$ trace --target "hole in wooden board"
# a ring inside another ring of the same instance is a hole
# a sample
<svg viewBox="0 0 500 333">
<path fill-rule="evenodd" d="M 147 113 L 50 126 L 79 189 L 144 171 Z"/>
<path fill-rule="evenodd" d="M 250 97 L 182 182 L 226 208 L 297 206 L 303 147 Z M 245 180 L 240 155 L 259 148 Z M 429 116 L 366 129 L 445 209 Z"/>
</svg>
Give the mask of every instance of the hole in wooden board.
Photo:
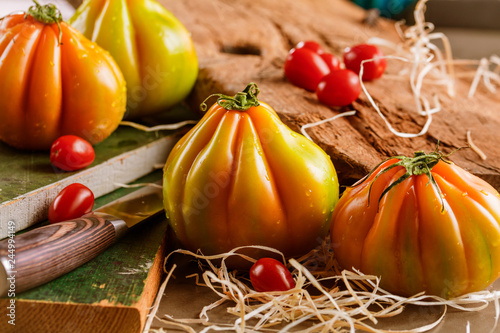
<svg viewBox="0 0 500 333">
<path fill-rule="evenodd" d="M 255 55 L 260 56 L 262 52 L 261 52 L 260 48 L 254 45 L 248 44 L 244 44 L 242 45 L 223 45 L 221 48 L 221 52 L 224 53 L 240 55 Z"/>
</svg>

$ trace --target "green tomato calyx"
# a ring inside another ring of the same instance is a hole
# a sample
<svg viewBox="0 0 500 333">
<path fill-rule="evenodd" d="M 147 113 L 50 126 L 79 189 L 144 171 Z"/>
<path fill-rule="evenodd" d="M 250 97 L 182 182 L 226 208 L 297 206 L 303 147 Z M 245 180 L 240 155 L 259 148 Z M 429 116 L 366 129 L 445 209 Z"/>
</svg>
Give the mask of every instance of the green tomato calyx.
<svg viewBox="0 0 500 333">
<path fill-rule="evenodd" d="M 432 168 L 440 162 L 451 163 L 443 158 L 450 156 L 453 152 L 446 155 L 439 151 L 439 141 L 436 148 L 433 152 L 427 154 L 422 151 L 415 152 L 413 157 L 399 156 L 392 157 L 389 159 L 398 159 L 399 161 L 389 166 L 380 172 L 373 180 L 370 185 L 368 195 L 368 205 L 369 205 L 372 186 L 378 177 L 388 171 L 396 167 L 403 167 L 406 169 L 406 173 L 392 183 L 386 188 L 384 190 L 378 200 L 378 206 L 384 196 L 393 188 L 407 179 L 412 176 L 426 175 L 429 179 L 428 184 L 432 184 L 438 193 L 441 201 L 441 212 L 444 212 L 445 208 L 444 201 L 441 191 L 434 178 L 431 172 Z M 387 159 L 374 168 L 365 178 L 366 179 L 383 163 L 387 161 Z"/>
<path fill-rule="evenodd" d="M 62 20 L 62 15 L 59 9 L 53 4 L 40 5 L 36 0 L 32 1 L 36 4 L 30 7 L 26 13 L 26 17 L 31 16 L 36 20 L 45 24 L 57 24 L 59 31 L 59 36 L 58 41 L 61 46 L 62 31 L 60 24 Z"/>
<path fill-rule="evenodd" d="M 225 109 L 228 110 L 246 111 L 252 107 L 259 106 L 259 102 L 257 98 L 260 91 L 258 87 L 255 83 L 250 83 L 242 92 L 238 92 L 235 96 L 229 96 L 221 94 L 213 94 L 209 96 L 201 103 L 200 108 L 203 112 L 207 110 L 207 106 L 206 102 L 211 98 L 217 96 L 218 98 L 216 103 Z"/>
</svg>

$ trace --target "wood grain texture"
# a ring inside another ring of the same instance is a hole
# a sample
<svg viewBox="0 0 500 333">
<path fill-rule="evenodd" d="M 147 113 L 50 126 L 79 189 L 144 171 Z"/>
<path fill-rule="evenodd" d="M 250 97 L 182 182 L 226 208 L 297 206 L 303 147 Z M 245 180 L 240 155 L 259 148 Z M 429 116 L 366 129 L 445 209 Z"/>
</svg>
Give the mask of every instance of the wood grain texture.
<svg viewBox="0 0 500 333">
<path fill-rule="evenodd" d="M 198 81 L 189 99 L 191 107 L 195 110 L 207 96 L 213 93 L 233 94 L 241 90 L 251 81 L 256 82 L 261 90 L 259 98 L 272 106 L 286 124 L 297 132 L 302 125 L 331 117 L 350 108 L 329 108 L 320 104 L 314 94 L 291 85 L 283 75 L 283 66 L 288 50 L 301 40 L 316 40 L 327 50 L 341 57 L 345 47 L 365 42 L 371 37 L 379 37 L 396 43 L 400 41 L 393 21 L 381 20 L 374 26 L 364 26 L 365 11 L 346 0 L 321 1 L 317 0 L 288 0 L 276 1 L 254 0 L 182 0 L 159 0 L 163 5 L 177 16 L 191 32 L 200 61 L 200 71 Z M 491 93 L 481 86 L 473 99 L 467 99 L 467 93 L 472 79 L 458 79 L 456 83 L 456 96 L 451 98 L 440 86 L 427 86 L 424 93 L 430 95 L 438 92 L 442 110 L 433 116 L 433 121 L 426 135 L 412 139 L 398 137 L 391 133 L 363 93 L 351 107 L 357 111 L 356 116 L 339 119 L 308 130 L 313 140 L 331 156 L 342 184 L 348 185 L 361 177 L 382 160 L 390 156 L 399 155 L 412 156 L 415 150 L 434 151 L 438 139 L 445 154 L 467 145 L 466 132 L 470 129 L 474 143 L 489 156 L 484 162 L 472 149 L 459 150 L 449 158 L 460 166 L 481 177 L 500 190 L 500 148 L 496 145 L 500 140 L 500 118 L 497 113 L 500 103 L 500 95 Z M 387 75 L 380 80 L 367 83 L 367 88 L 389 122 L 399 131 L 418 133 L 427 119 L 417 114 L 408 81 L 398 76 L 402 64 L 394 60 L 388 62 Z"/>
<path fill-rule="evenodd" d="M 153 302 L 158 290 L 161 276 L 163 271 L 163 263 L 165 244 L 163 241 L 146 278 L 143 282 L 145 287 L 140 298 L 133 305 L 115 304 L 111 301 L 102 301 L 92 304 L 75 303 L 70 301 L 66 302 L 50 302 L 39 300 L 29 301 L 21 299 L 16 301 L 16 326 L 9 325 L 6 320 L 0 321 L 0 331 L 7 333 L 52 333 L 56 332 L 89 333 L 140 333 L 145 324 L 149 308 Z M 8 306 L 8 299 L 0 299 L 0 304 L 3 308 Z"/>
<path fill-rule="evenodd" d="M 163 216 L 159 216 L 136 227 L 94 259 L 66 274 L 44 285 L 16 295 L 15 299 L 16 309 L 16 326 L 9 325 L 7 320 L 0 320 L 0 332 L 44 333 L 62 332 L 71 332 L 140 333 L 161 281 L 163 261 L 165 254 L 167 221 Z M 95 209 L 137 189 L 122 188 L 105 196 L 96 199 Z M 157 182 L 163 176 L 160 170 L 136 181 L 140 183 Z M 0 317 L 6 318 L 7 307 L 12 298 L 0 298 Z"/>
<path fill-rule="evenodd" d="M 37 228 L 14 237 L 15 245 L 15 255 L 11 271 L 15 272 L 16 292 L 22 292 L 43 284 L 71 271 L 92 259 L 109 246 L 114 243 L 116 235 L 115 229 L 112 223 L 104 217 L 88 214 L 78 219 L 66 221 Z M 0 243 L 0 257 L 8 258 L 8 242 L 5 240 Z"/>
</svg>

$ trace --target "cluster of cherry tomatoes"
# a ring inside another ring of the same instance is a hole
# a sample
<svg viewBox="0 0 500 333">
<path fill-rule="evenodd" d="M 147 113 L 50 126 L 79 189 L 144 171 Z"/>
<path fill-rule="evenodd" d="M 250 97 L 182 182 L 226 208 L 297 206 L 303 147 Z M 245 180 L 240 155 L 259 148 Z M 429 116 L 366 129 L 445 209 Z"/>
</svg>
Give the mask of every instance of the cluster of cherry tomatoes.
<svg viewBox="0 0 500 333">
<path fill-rule="evenodd" d="M 285 75 L 291 83 L 306 90 L 315 92 L 319 101 L 328 106 L 336 107 L 347 106 L 357 99 L 361 92 L 361 86 L 359 78 L 361 67 L 363 67 L 362 81 L 370 81 L 381 77 L 386 69 L 386 61 L 383 53 L 377 46 L 368 44 L 361 44 L 345 49 L 343 56 L 344 67 L 338 57 L 325 51 L 316 41 L 304 41 L 297 44 L 289 53 L 285 61 L 284 68 Z"/>
</svg>

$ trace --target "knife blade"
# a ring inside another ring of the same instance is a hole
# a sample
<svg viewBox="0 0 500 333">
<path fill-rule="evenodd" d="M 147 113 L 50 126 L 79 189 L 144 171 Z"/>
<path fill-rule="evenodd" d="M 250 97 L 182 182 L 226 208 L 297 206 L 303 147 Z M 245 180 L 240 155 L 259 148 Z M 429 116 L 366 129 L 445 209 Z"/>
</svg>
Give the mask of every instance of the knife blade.
<svg viewBox="0 0 500 333">
<path fill-rule="evenodd" d="M 16 294 L 43 284 L 52 280 L 82 265 L 98 255 L 122 236 L 131 228 L 140 223 L 151 219 L 163 212 L 163 201 L 161 187 L 147 186 L 135 191 L 99 208 L 88 214 L 76 219 L 43 226 L 7 239 L 0 241 L 0 297 L 8 296 L 10 291 Z"/>
</svg>

